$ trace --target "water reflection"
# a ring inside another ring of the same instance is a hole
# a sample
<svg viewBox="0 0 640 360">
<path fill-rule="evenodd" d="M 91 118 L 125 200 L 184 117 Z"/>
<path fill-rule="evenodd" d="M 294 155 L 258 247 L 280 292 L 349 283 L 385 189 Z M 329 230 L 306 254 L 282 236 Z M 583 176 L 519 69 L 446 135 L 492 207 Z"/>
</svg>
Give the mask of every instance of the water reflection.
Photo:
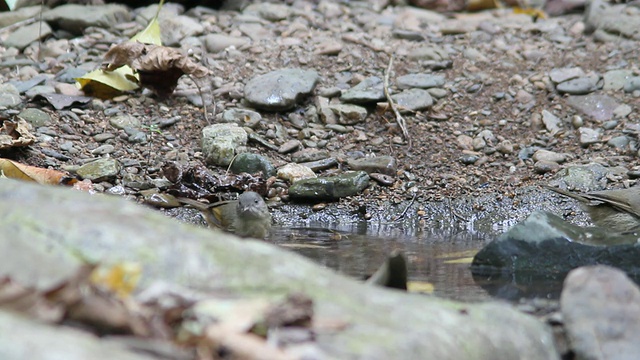
<svg viewBox="0 0 640 360">
<path fill-rule="evenodd" d="M 270 238 L 275 243 L 312 259 L 320 264 L 356 278 L 363 278 L 373 273 L 395 248 L 404 253 L 409 263 L 409 278 L 411 282 L 431 283 L 434 289 L 433 294 L 440 297 L 463 301 L 477 301 L 489 299 L 489 294 L 475 283 L 469 268 L 470 262 L 460 262 L 460 260 L 471 257 L 490 240 L 484 236 L 465 231 L 434 229 L 428 232 L 420 232 L 413 236 L 404 235 L 401 229 L 393 228 L 383 229 L 379 228 L 373 229 L 362 223 L 328 226 L 324 224 L 311 224 L 300 227 L 273 228 Z"/>
</svg>

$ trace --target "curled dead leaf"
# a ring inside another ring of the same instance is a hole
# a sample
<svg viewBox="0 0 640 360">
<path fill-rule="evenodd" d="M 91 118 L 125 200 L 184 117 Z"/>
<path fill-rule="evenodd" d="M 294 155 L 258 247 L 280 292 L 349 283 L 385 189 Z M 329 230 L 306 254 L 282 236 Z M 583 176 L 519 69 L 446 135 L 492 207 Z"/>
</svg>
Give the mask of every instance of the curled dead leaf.
<svg viewBox="0 0 640 360">
<path fill-rule="evenodd" d="M 128 41 L 112 47 L 104 56 L 105 65 L 103 67 L 105 71 L 113 71 L 125 65 L 129 66 L 140 75 L 140 84 L 153 90 L 161 96 L 166 96 L 172 93 L 176 86 L 179 78 L 185 74 L 200 78 L 212 73 L 205 67 L 196 63 L 184 53 L 177 49 L 151 44 L 145 44 L 138 42 Z"/>
<path fill-rule="evenodd" d="M 30 126 L 24 119 L 19 119 L 16 121 L 4 120 L 0 129 L 0 149 L 5 149 L 15 147 L 32 145 L 35 141 L 35 136 L 30 133 Z"/>
<path fill-rule="evenodd" d="M 0 158 L 0 173 L 6 177 L 26 181 L 33 181 L 40 184 L 59 185 L 67 185 L 72 186 L 79 181 L 65 173 L 59 171 L 31 166 L 19 163 L 8 159 Z M 79 187 L 79 189 L 86 188 L 86 184 L 84 187 Z"/>
</svg>

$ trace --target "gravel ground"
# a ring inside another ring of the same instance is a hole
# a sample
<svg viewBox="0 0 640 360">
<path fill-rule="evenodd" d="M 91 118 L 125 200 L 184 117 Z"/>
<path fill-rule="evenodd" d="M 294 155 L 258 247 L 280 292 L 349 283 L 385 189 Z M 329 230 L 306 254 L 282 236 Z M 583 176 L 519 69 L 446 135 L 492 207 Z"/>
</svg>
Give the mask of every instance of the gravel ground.
<svg viewBox="0 0 640 360">
<path fill-rule="evenodd" d="M 539 19 L 507 9 L 445 15 L 410 7 L 376 7 L 365 1 L 339 2 L 301 0 L 286 4 L 258 4 L 241 12 L 195 8 L 181 15 L 161 17 L 164 43 L 190 52 L 195 60 L 213 72 L 202 82 L 208 115 L 205 120 L 201 97 L 191 80 L 183 76 L 174 94 L 164 100 L 145 89 L 106 100 L 93 99 L 86 105 L 55 109 L 37 96 L 54 92 L 78 96 L 70 85 L 72 78 L 99 67 L 108 48 L 142 30 L 156 7 L 141 8 L 129 13 L 130 19 L 102 27 L 86 26 L 79 31 L 59 28 L 61 22 L 50 20 L 53 29 L 43 42 L 10 46 L 6 39 L 18 30 L 10 26 L 2 28 L 0 54 L 0 90 L 2 118 L 13 119 L 18 115 L 31 123 L 36 142 L 31 147 L 2 150 L 2 156 L 32 165 L 74 172 L 97 158 L 116 159 L 120 167 L 113 173 L 93 181 L 97 190 L 141 199 L 140 190 L 165 186 L 162 169 L 172 161 L 186 168 L 206 165 L 202 144 L 202 127 L 223 122 L 225 111 L 245 107 L 258 112 L 257 120 L 242 118 L 250 140 L 235 150 L 263 155 L 277 169 L 291 162 L 297 151 L 326 151 L 324 158 L 335 159 L 334 165 L 314 172 L 319 176 L 336 175 L 350 168 L 350 160 L 391 156 L 392 179 L 375 175 L 386 168 L 374 169 L 370 186 L 361 193 L 338 200 L 338 205 L 368 219 L 381 217 L 372 211 L 386 212 L 388 203 L 402 207 L 411 199 L 420 226 L 430 226 L 432 204 L 440 204 L 451 211 L 451 201 L 466 201 L 470 213 L 485 211 L 477 199 L 512 199 L 521 189 L 548 182 L 558 171 L 569 166 L 596 162 L 610 169 L 607 187 L 632 186 L 639 174 L 637 137 L 640 127 L 637 109 L 640 94 L 631 78 L 638 75 L 639 41 L 622 37 L 604 39 L 583 32 L 591 24 L 579 14 Z M 318 76 L 308 96 L 297 96 L 291 105 L 268 109 L 245 98 L 253 88 L 247 84 L 260 75 L 284 68 L 314 70 Z M 418 101 L 430 95 L 433 105 L 414 104 L 415 98 L 396 101 L 414 110 L 405 112 L 407 140 L 384 99 L 347 100 L 347 91 L 371 76 L 389 79 L 389 91 L 395 95 L 407 89 L 418 90 Z M 289 203 L 288 182 L 283 176 L 270 180 L 269 198 L 275 203 Z M 39 86 L 26 87 L 14 98 L 7 82 L 18 87 L 44 74 Z M 354 118 L 336 109 L 336 105 L 356 105 Z M 207 165 L 214 175 L 225 175 L 226 165 Z M 178 14 L 183 10 L 169 3 L 163 11 Z M 291 222 L 291 213 L 286 211 L 276 221 Z M 43 114 L 23 114 L 28 107 L 43 110 Z M 295 210 L 308 215 L 311 210 Z M 392 56 L 391 72 L 386 73 Z"/>
</svg>

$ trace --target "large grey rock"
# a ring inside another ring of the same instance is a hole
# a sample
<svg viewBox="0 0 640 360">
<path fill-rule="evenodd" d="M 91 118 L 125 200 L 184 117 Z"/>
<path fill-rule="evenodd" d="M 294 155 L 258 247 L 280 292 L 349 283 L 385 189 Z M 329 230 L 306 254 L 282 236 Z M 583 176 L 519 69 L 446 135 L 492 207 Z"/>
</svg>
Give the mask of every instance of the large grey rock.
<svg viewBox="0 0 640 360">
<path fill-rule="evenodd" d="M 90 195 L 69 189 L 0 179 L 0 227 L 4 230 L 0 241 L 27 242 L 48 250 L 67 251 L 79 258 L 108 263 L 130 261 L 142 264 L 141 291 L 157 280 L 214 292 L 224 289 L 238 296 L 269 296 L 278 297 L 295 292 L 304 292 L 313 299 L 317 319 L 337 319 L 348 324 L 344 329 L 317 332 L 316 343 L 331 359 L 352 359 L 430 358 L 435 359 L 558 359 L 549 329 L 537 319 L 520 313 L 504 303 L 464 304 L 369 286 L 337 274 L 302 257 L 262 241 L 242 240 L 220 232 L 180 223 L 154 211 L 117 197 Z M 17 340 L 40 344 L 43 340 L 34 332 L 15 333 L 9 342 L 0 335 L 0 354 L 6 354 Z M 14 253 L 1 252 L 0 264 Z M 66 337 L 63 344 L 71 344 Z M 39 265 L 25 263 L 26 267 Z"/>
<path fill-rule="evenodd" d="M 10 34 L 4 41 L 4 46 L 9 47 L 14 47 L 22 50 L 23 49 L 33 42 L 47 37 L 52 34 L 52 30 L 50 26 L 45 22 L 41 24 L 37 23 L 23 26 Z"/>
<path fill-rule="evenodd" d="M 59 27 L 75 34 L 81 34 L 85 28 L 92 26 L 104 28 L 108 29 L 117 24 L 131 20 L 131 12 L 126 6 L 113 4 L 97 6 L 86 6 L 74 4 L 65 4 L 57 7 L 51 10 L 44 12 L 42 16 L 44 21 L 54 24 Z"/>
<path fill-rule="evenodd" d="M 282 69 L 252 78 L 244 87 L 244 96 L 249 105 L 259 109 L 274 111 L 279 111 L 291 109 L 303 98 L 309 95 L 314 89 L 319 79 L 318 73 L 314 70 L 292 69 Z"/>
<path fill-rule="evenodd" d="M 640 353 L 640 344 L 637 340 L 640 332 L 640 291 L 637 285 L 620 270 L 605 266 L 594 266 L 581 268 L 571 271 L 565 281 L 560 301 L 564 324 L 571 348 L 578 359 L 636 359 Z"/>
</svg>

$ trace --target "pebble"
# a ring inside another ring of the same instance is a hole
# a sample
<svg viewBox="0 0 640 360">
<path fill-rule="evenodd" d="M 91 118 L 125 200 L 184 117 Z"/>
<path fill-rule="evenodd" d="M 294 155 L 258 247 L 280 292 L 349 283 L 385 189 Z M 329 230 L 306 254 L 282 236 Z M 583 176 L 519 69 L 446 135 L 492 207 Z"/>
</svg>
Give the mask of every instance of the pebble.
<svg viewBox="0 0 640 360">
<path fill-rule="evenodd" d="M 627 136 L 623 135 L 615 137 L 613 137 L 606 143 L 610 146 L 615 148 L 622 149 L 626 148 L 629 144 L 631 140 Z"/>
<path fill-rule="evenodd" d="M 247 132 L 242 128 L 234 124 L 223 123 L 219 124 L 210 125 L 202 129 L 202 150 L 204 155 L 205 161 L 209 164 L 221 166 L 228 166 L 233 159 L 237 147 L 246 145 L 248 138 Z"/>
<path fill-rule="evenodd" d="M 302 179 L 316 178 L 317 176 L 312 169 L 304 165 L 296 163 L 289 163 L 277 169 L 277 177 L 290 183 L 293 184 Z"/>
<path fill-rule="evenodd" d="M 581 68 L 577 67 L 571 68 L 558 68 L 552 69 L 549 73 L 549 77 L 552 82 L 556 84 L 562 83 L 567 81 L 573 79 L 585 76 L 584 72 Z"/>
<path fill-rule="evenodd" d="M 329 109 L 337 116 L 337 122 L 342 125 L 351 125 L 359 123 L 364 121 L 368 115 L 368 112 L 366 108 L 357 105 L 349 104 L 337 104 L 333 105 L 329 105 Z"/>
<path fill-rule="evenodd" d="M 384 156 L 366 157 L 354 159 L 355 158 L 348 158 L 346 162 L 349 167 L 353 170 L 362 170 L 368 173 L 380 173 L 385 174 L 391 176 L 396 176 L 397 168 L 397 161 L 393 156 Z"/>
<path fill-rule="evenodd" d="M 373 76 L 365 79 L 350 89 L 343 91 L 340 100 L 344 102 L 358 104 L 374 103 L 385 99 L 383 84 L 382 78 Z"/>
<path fill-rule="evenodd" d="M 391 97 L 399 108 L 399 112 L 413 111 L 417 111 L 427 109 L 433 105 L 433 100 L 430 95 L 428 91 L 421 89 L 410 89 L 402 91 L 401 93 L 392 95 Z"/>
<path fill-rule="evenodd" d="M 131 115 L 117 115 L 119 116 L 114 116 L 109 119 L 110 125 L 117 129 L 123 130 L 127 128 L 136 129 L 140 128 L 141 124 L 139 119 Z"/>
<path fill-rule="evenodd" d="M 84 6 L 76 4 L 65 4 L 43 12 L 42 17 L 44 21 L 53 24 L 57 27 L 78 35 L 82 34 L 83 30 L 91 26 L 108 29 L 113 27 L 119 23 L 130 21 L 132 12 L 127 7 L 122 5 L 110 4 L 98 6 Z"/>
<path fill-rule="evenodd" d="M 318 73 L 314 70 L 292 69 L 281 69 L 257 76 L 248 81 L 244 88 L 244 98 L 250 106 L 259 109 L 274 111 L 282 111 L 292 109 L 304 97 L 310 94 L 314 89 L 319 79 Z"/>
<path fill-rule="evenodd" d="M 460 158 L 460 162 L 465 165 L 472 165 L 476 163 L 479 159 L 479 157 L 478 155 L 470 154 L 463 154 Z"/>
<path fill-rule="evenodd" d="M 616 91 L 623 89 L 625 84 L 627 80 L 633 76 L 633 71 L 629 70 L 611 70 L 604 73 L 603 78 L 603 90 L 607 90 Z"/>
<path fill-rule="evenodd" d="M 304 162 L 300 162 L 300 164 L 309 168 L 315 172 L 328 169 L 334 167 L 338 165 L 338 162 L 336 158 L 331 157 L 329 158 L 314 161 Z"/>
<path fill-rule="evenodd" d="M 104 155 L 112 153 L 115 151 L 115 147 L 113 145 L 109 144 L 104 144 L 106 145 L 102 145 L 91 151 L 92 154 L 95 155 Z"/>
<path fill-rule="evenodd" d="M 256 127 L 260 122 L 262 120 L 262 116 L 258 112 L 247 109 L 233 108 L 224 111 L 222 115 L 222 120 L 226 122 L 232 122 L 237 124 L 241 126 L 246 126 L 252 128 Z"/>
<path fill-rule="evenodd" d="M 298 149 L 302 145 L 300 141 L 295 139 L 292 139 L 287 141 L 280 146 L 278 150 L 278 153 L 283 154 L 289 153 L 294 151 Z"/>
<path fill-rule="evenodd" d="M 629 77 L 625 82 L 623 86 L 625 92 L 630 93 L 635 91 L 640 90 L 640 77 Z"/>
<path fill-rule="evenodd" d="M 93 182 L 99 182 L 109 180 L 119 174 L 121 167 L 120 163 L 115 158 L 103 158 L 84 164 L 77 169 L 77 173 L 81 178 L 90 180 Z"/>
<path fill-rule="evenodd" d="M 386 186 L 392 186 L 395 182 L 395 178 L 386 174 L 376 173 L 369 173 L 369 176 L 374 180 L 381 185 Z"/>
<path fill-rule="evenodd" d="M 565 93 L 573 95 L 584 95 L 593 92 L 596 88 L 596 84 L 592 78 L 586 77 L 582 77 L 563 82 L 558 84 L 556 88 L 560 93 Z"/>
<path fill-rule="evenodd" d="M 564 163 L 567 159 L 567 155 L 565 154 L 555 152 L 543 149 L 539 149 L 533 154 L 532 159 L 537 162 L 541 161 L 559 163 Z"/>
<path fill-rule="evenodd" d="M 587 147 L 590 145 L 600 142 L 600 132 L 597 130 L 591 128 L 585 127 L 581 127 L 579 130 L 580 135 L 579 140 L 580 145 L 583 147 Z"/>
<path fill-rule="evenodd" d="M 51 118 L 49 114 L 39 109 L 33 108 L 28 108 L 21 111 L 17 116 L 23 119 L 34 127 L 39 127 L 47 125 L 51 122 Z"/>
<path fill-rule="evenodd" d="M 252 174 L 261 173 L 266 178 L 273 176 L 276 172 L 274 167 L 269 159 L 262 155 L 251 153 L 240 153 L 234 158 L 233 162 L 229 168 L 230 171 L 235 174 L 245 173 Z"/>
<path fill-rule="evenodd" d="M 534 171 L 539 174 L 545 174 L 545 173 L 558 171 L 560 169 L 560 165 L 558 163 L 550 161 L 542 160 L 534 163 Z"/>
<path fill-rule="evenodd" d="M 425 89 L 437 87 L 442 87 L 445 83 L 445 77 L 440 75 L 436 75 L 424 73 L 416 73 L 414 74 L 410 74 L 397 77 L 395 81 L 399 89 L 416 88 L 421 88 Z"/>
<path fill-rule="evenodd" d="M 25 25 L 13 32 L 4 40 L 3 45 L 7 47 L 13 47 L 21 50 L 25 48 L 33 42 L 49 37 L 53 33 L 52 29 L 47 22 L 38 22 L 27 25 Z"/>
</svg>

